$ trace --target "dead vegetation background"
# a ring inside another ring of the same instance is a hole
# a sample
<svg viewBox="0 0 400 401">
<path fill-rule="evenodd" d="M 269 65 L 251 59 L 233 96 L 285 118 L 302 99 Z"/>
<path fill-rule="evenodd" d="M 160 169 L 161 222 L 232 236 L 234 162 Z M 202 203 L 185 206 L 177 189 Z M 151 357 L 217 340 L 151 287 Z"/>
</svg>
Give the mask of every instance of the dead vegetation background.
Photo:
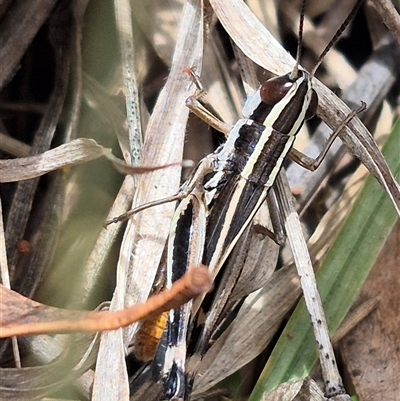
<svg viewBox="0 0 400 401">
<path fill-rule="evenodd" d="M 207 92 L 206 100 L 221 119 L 231 124 L 237 120 L 250 87 L 241 81 L 238 59 L 243 56 L 230 39 L 227 30 L 242 50 L 261 66 L 271 65 L 268 72 L 251 62 L 258 80 L 290 70 L 291 59 L 282 49 L 263 46 L 263 31 L 259 36 L 242 22 L 230 19 L 224 29 L 214 13 L 235 13 L 236 2 L 213 1 L 201 7 L 201 1 L 161 1 L 131 2 L 132 33 L 123 16 L 130 16 L 124 1 L 7 0 L 0 3 L 0 153 L 4 162 L 37 155 L 72 141 L 76 148 L 68 147 L 51 161 L 37 157 L 34 164 L 1 165 L 0 177 L 15 177 L 0 186 L 2 221 L 2 283 L 8 285 L 4 269 L 7 265 L 12 289 L 42 303 L 67 309 L 93 309 L 112 298 L 111 310 L 146 301 L 160 262 L 174 205 L 166 205 L 142 214 L 133 221 L 103 229 L 103 221 L 137 205 L 175 193 L 188 171 L 177 166 L 135 178 L 122 176 L 106 158 L 99 158 L 111 147 L 113 154 L 131 164 L 158 166 L 190 159 L 196 162 L 224 139 L 193 116 L 188 116 L 185 100 L 195 89 L 183 69 L 194 66 Z M 137 325 L 127 330 L 103 335 L 87 335 L 28 336 L 1 342 L 0 400 L 30 400 L 47 398 L 82 400 L 151 400 L 152 383 L 140 380 L 139 365 L 132 355 Z M 283 248 L 280 254 L 277 273 L 273 273 L 278 250 L 257 241 L 249 264 L 260 270 L 246 278 L 246 293 L 262 284 L 264 288 L 242 310 L 231 332 L 206 355 L 193 399 L 223 381 L 208 399 L 248 399 L 300 293 L 289 249 Z M 369 106 L 361 118 L 381 146 L 392 131 L 391 147 L 400 152 L 399 99 L 398 61 L 399 55 L 398 15 L 390 1 L 367 1 L 335 50 L 330 52 L 317 77 L 355 109 L 363 99 Z M 348 391 L 363 400 L 400 399 L 395 372 L 400 371 L 397 347 L 400 330 L 398 319 L 399 299 L 400 232 L 398 223 L 356 302 L 356 306 L 368 300 L 379 300 L 378 306 L 339 343 L 338 350 Z M 366 175 L 354 157 L 341 150 L 339 141 L 336 149 L 330 152 L 331 159 L 317 173 L 306 174 L 294 165 L 287 169 L 314 261 L 319 266 L 356 198 Z M 309 2 L 302 65 L 309 69 L 350 9 L 353 2 L 339 1 Z M 289 51 L 295 52 L 298 24 L 298 1 L 247 1 L 252 12 Z M 365 267 L 359 280 L 363 282 L 397 220 L 392 204 L 384 201 L 388 218 L 380 225 L 375 221 L 357 231 L 369 232 L 355 257 Z M 312 121 L 295 145 L 309 153 L 318 121 Z M 342 116 L 340 105 L 322 104 L 319 116 L 332 124 Z M 333 291 L 341 285 L 355 298 L 361 285 L 353 276 L 335 280 Z M 137 88 L 126 86 L 131 61 L 136 74 Z M 351 304 L 338 305 L 327 295 L 326 308 L 347 310 Z M 73 142 L 78 138 L 93 138 L 103 149 L 90 142 Z M 377 209 L 367 209 L 359 221 L 367 220 Z M 390 166 L 398 182 L 399 162 Z M 305 344 L 297 351 L 300 359 L 306 355 Z M 289 344 L 297 332 L 283 335 Z M 127 57 L 131 42 L 133 58 Z M 254 392 L 251 400 L 262 399 Z M 261 303 L 264 309 L 254 312 Z"/>
</svg>

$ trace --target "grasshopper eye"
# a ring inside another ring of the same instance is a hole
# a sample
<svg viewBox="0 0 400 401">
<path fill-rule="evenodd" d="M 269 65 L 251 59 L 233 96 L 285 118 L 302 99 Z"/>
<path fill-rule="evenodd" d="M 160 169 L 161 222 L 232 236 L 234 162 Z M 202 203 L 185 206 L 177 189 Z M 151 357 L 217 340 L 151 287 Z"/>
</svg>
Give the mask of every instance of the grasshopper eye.
<svg viewBox="0 0 400 401">
<path fill-rule="evenodd" d="M 311 89 L 311 99 L 306 112 L 305 119 L 306 120 L 311 119 L 316 114 L 318 105 L 318 96 L 314 89 Z"/>
<path fill-rule="evenodd" d="M 274 105 L 280 101 L 288 92 L 291 87 L 292 87 L 293 83 L 287 76 L 281 76 L 270 79 L 264 82 L 260 90 L 260 96 L 263 102 L 268 105 Z"/>
</svg>

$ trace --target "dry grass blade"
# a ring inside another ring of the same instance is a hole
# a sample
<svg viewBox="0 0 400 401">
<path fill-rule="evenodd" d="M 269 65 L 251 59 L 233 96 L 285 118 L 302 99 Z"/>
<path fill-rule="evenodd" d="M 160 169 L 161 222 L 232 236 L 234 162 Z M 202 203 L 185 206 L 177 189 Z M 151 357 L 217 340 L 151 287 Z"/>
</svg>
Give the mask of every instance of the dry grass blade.
<svg viewBox="0 0 400 401">
<path fill-rule="evenodd" d="M 30 146 L 27 145 L 22 142 L 10 137 L 6 135 L 2 132 L 0 132 L 0 143 L 1 151 L 2 151 L 14 157 L 25 157 L 29 156 L 30 152 Z"/>
<path fill-rule="evenodd" d="M 93 140 L 81 138 L 75 140 L 43 153 L 35 156 L 0 161 L 0 168 L 1 174 L 0 182 L 4 183 L 9 182 L 20 181 L 38 177 L 49 172 L 65 167 L 93 160 L 97 158 L 111 154 L 111 149 L 107 149 L 98 144 Z"/>
<path fill-rule="evenodd" d="M 276 183 L 277 191 L 281 196 L 278 197 L 280 208 L 284 217 L 286 231 L 302 287 L 304 299 L 311 322 L 313 333 L 318 350 L 318 355 L 322 370 L 325 391 L 328 395 L 331 387 L 335 392 L 339 387 L 343 388 L 341 377 L 338 370 L 336 360 L 331 342 L 329 336 L 327 321 L 325 315 L 320 296 L 318 291 L 311 260 L 302 229 L 299 217 L 295 211 L 295 204 L 294 199 L 291 195 L 286 176 L 281 172 L 280 176 Z"/>
<path fill-rule="evenodd" d="M 267 70 L 279 75 L 290 71 L 294 64 L 294 60 L 291 57 L 282 47 L 279 43 L 260 22 L 243 2 L 236 0 L 231 1 L 223 0 L 211 0 L 210 2 L 218 18 L 232 39 L 245 55 L 250 59 Z"/>
<path fill-rule="evenodd" d="M 381 16 L 383 21 L 388 28 L 396 39 L 400 45 L 400 17 L 398 12 L 391 1 L 387 0 L 375 0 L 371 2 Z"/>
<path fill-rule="evenodd" d="M 133 30 L 131 16 L 132 15 L 129 0 L 118 0 L 114 2 L 116 15 L 120 46 L 122 57 L 122 62 L 126 96 L 126 107 L 129 132 L 130 154 L 130 160 L 126 160 L 128 164 L 137 165 L 140 163 L 142 141 L 142 131 L 140 117 L 139 98 L 136 74 L 135 66 L 138 64 L 135 61 L 135 50 L 133 42 Z"/>
<path fill-rule="evenodd" d="M 0 280 L 6 288 L 9 289 L 11 288 L 11 283 L 8 268 L 6 253 L 6 245 L 4 231 L 3 216 L 3 212 L 2 203 L 0 197 Z M 21 368 L 21 359 L 20 355 L 19 346 L 16 338 L 14 336 L 12 339 L 13 354 L 15 362 L 17 368 Z"/>
<path fill-rule="evenodd" d="M 249 296 L 241 308 L 232 325 L 216 340 L 199 365 L 199 375 L 195 384 L 194 395 L 201 394 L 251 361 L 263 351 L 275 333 L 284 315 L 292 308 L 294 303 L 301 292 L 296 270 L 292 266 L 283 268 L 274 274 L 267 284 L 259 291 Z"/>
<path fill-rule="evenodd" d="M 95 361 L 98 348 L 98 336 L 79 335 L 75 335 L 70 339 L 70 343 L 64 344 L 64 351 L 59 355 L 52 362 L 45 366 L 26 367 L 21 369 L 7 368 L 3 368 L 0 380 L 0 384 L 1 400 L 12 400 L 29 401 L 40 400 L 45 396 L 55 392 L 67 383 L 72 381 L 82 375 Z"/>
<path fill-rule="evenodd" d="M 185 106 L 185 101 L 195 90 L 189 78 L 182 73 L 186 67 L 194 67 L 200 71 L 200 67 L 203 44 L 202 2 L 186 3 L 182 16 L 182 23 L 169 76 L 155 106 L 146 131 L 142 157 L 142 163 L 168 164 L 182 160 L 184 137 L 188 111 Z M 173 205 L 157 206 L 157 213 L 152 210 L 145 211 L 129 222 L 122 244 L 120 258 L 117 269 L 117 285 L 112 304 L 112 309 L 120 309 L 127 305 L 142 303 L 149 295 L 161 257 L 169 230 L 169 226 L 173 211 Z M 114 369 L 124 370 L 122 343 L 118 339 L 119 333 L 111 333 L 104 336 L 101 343 L 94 387 L 94 400 L 105 398 L 119 400 L 126 399 L 126 378 L 110 388 L 109 379 L 114 376 Z M 150 177 L 138 181 L 138 190 L 135 195 L 134 206 L 140 205 L 149 201 L 170 195 L 178 190 L 180 178 L 180 168 L 170 170 L 169 175 L 153 173 Z M 126 347 L 138 327 L 134 325 L 126 330 L 123 343 Z M 113 357 L 116 353 L 120 356 L 118 361 Z"/>
<path fill-rule="evenodd" d="M 14 2 L 12 12 L 9 9 L 1 23 L 1 30 L 7 40 L 3 41 L 0 47 L 0 88 L 2 88 L 10 79 L 15 72 L 18 64 L 26 49 L 31 42 L 57 2 L 56 0 L 42 0 L 29 5 L 23 0 Z"/>
<path fill-rule="evenodd" d="M 121 160 L 112 155 L 111 150 L 104 147 L 96 143 L 96 141 L 90 139 L 80 138 L 38 155 L 24 158 L 20 158 L 9 160 L 0 160 L 0 182 L 4 183 L 27 180 L 38 177 L 52 171 L 68 166 L 72 166 L 94 160 L 100 157 L 104 156 L 113 163 L 116 169 L 125 174 L 135 174 L 148 173 L 152 171 L 175 165 L 178 163 L 173 163 L 168 166 L 139 166 L 135 167 L 126 164 Z"/>
<path fill-rule="evenodd" d="M 324 395 L 317 385 L 313 380 L 308 378 L 306 379 L 292 382 L 284 383 L 278 387 L 275 391 L 264 395 L 263 401 L 327 401 Z"/>
<path fill-rule="evenodd" d="M 65 25 L 72 23 L 72 17 L 69 13 L 65 13 L 63 8 L 60 4 L 55 10 L 51 17 L 49 31 L 50 41 L 53 47 L 57 49 L 55 62 L 57 71 L 53 88 L 50 99 L 43 116 L 37 129 L 35 137 L 31 147 L 31 155 L 36 155 L 48 150 L 54 137 L 64 104 L 67 93 L 70 68 L 71 50 L 72 46 L 65 38 L 62 33 Z M 6 227 L 7 249 L 9 256 L 10 275 L 13 277 L 18 259 L 18 252 L 16 252 L 16 245 L 19 239 L 22 238 L 28 222 L 38 184 L 38 179 L 31 180 L 18 183 L 17 187 L 13 196 L 13 202 L 7 220 Z"/>
</svg>

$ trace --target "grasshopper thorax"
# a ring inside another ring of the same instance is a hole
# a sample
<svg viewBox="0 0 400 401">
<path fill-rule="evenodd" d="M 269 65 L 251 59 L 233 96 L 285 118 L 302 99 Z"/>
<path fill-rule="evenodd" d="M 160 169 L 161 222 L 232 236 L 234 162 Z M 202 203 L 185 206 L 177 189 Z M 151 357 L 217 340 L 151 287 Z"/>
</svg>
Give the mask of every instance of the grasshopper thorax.
<svg viewBox="0 0 400 401">
<path fill-rule="evenodd" d="M 264 82 L 260 89 L 260 98 L 264 104 L 273 106 L 284 99 L 292 89 L 291 97 L 299 102 L 303 101 L 307 101 L 308 105 L 305 116 L 306 121 L 311 118 L 316 114 L 318 103 L 318 97 L 315 91 L 311 86 L 311 78 L 308 72 L 298 69 L 296 77 L 292 78 L 292 74 L 288 74 L 272 78 Z M 302 91 L 298 89 L 302 84 L 306 90 Z M 299 96 L 299 100 L 295 98 Z"/>
<path fill-rule="evenodd" d="M 315 115 L 318 103 L 318 98 L 316 92 L 312 87 L 310 74 L 304 70 L 298 69 L 296 76 L 291 73 L 269 79 L 263 83 L 256 93 L 249 97 L 243 110 L 244 117 L 248 118 L 258 123 L 271 127 L 275 130 L 286 135 L 295 135 L 300 127 L 302 121 L 309 119 Z"/>
</svg>

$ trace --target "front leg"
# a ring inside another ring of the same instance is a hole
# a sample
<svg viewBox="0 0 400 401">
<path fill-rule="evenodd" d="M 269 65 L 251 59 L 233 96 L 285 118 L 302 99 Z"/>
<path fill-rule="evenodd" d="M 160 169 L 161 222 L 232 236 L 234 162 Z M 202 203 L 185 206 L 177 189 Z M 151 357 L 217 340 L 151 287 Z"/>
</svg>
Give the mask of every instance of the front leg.
<svg viewBox="0 0 400 401">
<path fill-rule="evenodd" d="M 186 106 L 201 120 L 218 131 L 224 134 L 226 138 L 227 138 L 232 128 L 230 125 L 225 123 L 218 118 L 209 110 L 202 104 L 200 100 L 206 93 L 198 75 L 190 68 L 188 68 L 184 71 L 191 76 L 192 82 L 196 85 L 197 89 L 196 93 L 188 98 L 187 98 L 186 102 Z"/>
</svg>

